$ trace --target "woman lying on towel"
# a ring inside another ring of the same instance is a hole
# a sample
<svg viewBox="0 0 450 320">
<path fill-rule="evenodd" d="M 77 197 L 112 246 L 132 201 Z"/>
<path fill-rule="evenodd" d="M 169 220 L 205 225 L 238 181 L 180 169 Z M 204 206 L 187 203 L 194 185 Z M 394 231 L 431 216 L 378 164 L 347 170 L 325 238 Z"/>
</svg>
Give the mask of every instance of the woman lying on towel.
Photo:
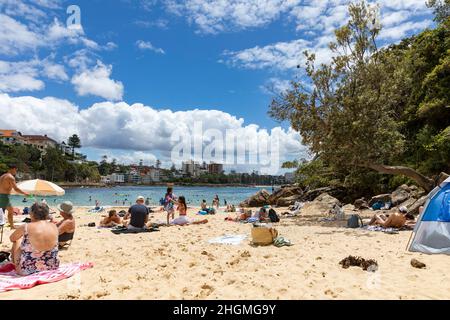
<svg viewBox="0 0 450 320">
<path fill-rule="evenodd" d="M 122 222 L 122 221 L 121 217 L 117 214 L 116 210 L 111 210 L 108 212 L 108 216 L 101 220 L 100 222 L 100 226 L 103 227 L 107 228 L 114 227 L 121 224 Z"/>
<path fill-rule="evenodd" d="M 16 272 L 21 275 L 29 275 L 37 272 L 57 269 L 59 267 L 58 246 L 58 229 L 55 224 L 48 221 L 49 217 L 49 208 L 46 204 L 35 203 L 31 208 L 31 215 L 30 213 L 31 222 L 23 225 L 19 227 L 11 234 L 10 239 L 13 244 L 11 252 L 13 262 L 16 268 Z"/>
<path fill-rule="evenodd" d="M 184 196 L 180 196 L 178 199 L 178 204 L 177 209 L 179 212 L 179 217 L 174 219 L 170 222 L 170 225 L 177 225 L 198 224 L 204 224 L 208 222 L 208 220 L 207 219 L 201 220 L 196 220 L 188 219 L 187 216 L 187 207 L 186 203 L 185 198 Z"/>
</svg>

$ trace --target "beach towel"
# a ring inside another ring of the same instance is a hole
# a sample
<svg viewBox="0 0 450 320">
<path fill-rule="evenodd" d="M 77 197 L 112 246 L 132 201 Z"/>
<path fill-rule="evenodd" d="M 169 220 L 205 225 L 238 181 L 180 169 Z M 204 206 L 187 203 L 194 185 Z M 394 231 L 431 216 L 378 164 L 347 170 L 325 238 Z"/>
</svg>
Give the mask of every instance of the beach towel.
<svg viewBox="0 0 450 320">
<path fill-rule="evenodd" d="M 370 231 L 384 232 L 386 233 L 395 234 L 399 232 L 400 231 L 408 231 L 413 230 L 413 227 L 411 226 L 406 225 L 401 228 L 388 228 L 377 225 L 368 225 L 370 226 L 365 226 L 361 228 Z"/>
<path fill-rule="evenodd" d="M 0 292 L 4 292 L 14 290 L 29 289 L 38 285 L 56 282 L 72 277 L 75 274 L 86 269 L 94 267 L 92 263 L 77 263 L 62 265 L 57 270 L 44 271 L 33 274 L 32 275 L 24 276 L 17 275 L 14 269 L 14 265 L 11 263 L 2 266 L 0 274 Z"/>
<path fill-rule="evenodd" d="M 111 232 L 115 234 L 129 234 L 146 233 L 150 232 L 161 231 L 156 227 L 155 227 L 144 229 L 129 229 L 125 227 L 115 227 L 111 229 Z"/>
<path fill-rule="evenodd" d="M 243 240 L 247 238 L 247 236 L 245 235 L 231 235 L 227 234 L 220 237 L 214 238 L 209 240 L 208 242 L 211 244 L 222 244 L 235 245 L 239 245 Z"/>
</svg>

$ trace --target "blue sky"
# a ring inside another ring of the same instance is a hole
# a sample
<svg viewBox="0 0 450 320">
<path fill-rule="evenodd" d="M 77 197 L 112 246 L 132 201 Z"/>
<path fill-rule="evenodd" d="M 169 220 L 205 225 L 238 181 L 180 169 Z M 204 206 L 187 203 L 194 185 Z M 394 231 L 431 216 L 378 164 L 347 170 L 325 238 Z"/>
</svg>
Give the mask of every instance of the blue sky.
<svg viewBox="0 0 450 320">
<path fill-rule="evenodd" d="M 331 57 L 326 45 L 333 39 L 333 30 L 347 21 L 346 0 L 188 0 L 184 1 L 162 0 L 105 0 L 75 1 L 53 0 L 0 0 L 0 109 L 3 114 L 0 127 L 16 129 L 26 133 L 47 134 L 61 141 L 74 132 L 81 136 L 85 153 L 95 161 L 104 153 L 127 164 L 142 159 L 149 164 L 159 157 L 167 166 L 170 162 L 170 132 L 181 128 L 187 132 L 192 131 L 192 122 L 201 119 L 207 128 L 220 130 L 235 129 L 255 135 L 258 141 L 265 141 L 273 136 L 274 130 L 280 134 L 282 161 L 307 156 L 306 149 L 301 143 L 301 137 L 285 123 L 280 124 L 268 117 L 267 112 L 272 96 L 268 87 L 277 92 L 285 89 L 289 80 L 298 75 L 296 65 L 303 63 L 302 51 L 307 49 L 318 53 L 318 61 L 325 62 Z M 388 44 L 432 26 L 432 16 L 422 0 L 380 0 L 382 30 L 380 44 Z M 81 28 L 75 30 L 66 24 L 67 6 L 77 4 L 81 10 Z"/>
</svg>

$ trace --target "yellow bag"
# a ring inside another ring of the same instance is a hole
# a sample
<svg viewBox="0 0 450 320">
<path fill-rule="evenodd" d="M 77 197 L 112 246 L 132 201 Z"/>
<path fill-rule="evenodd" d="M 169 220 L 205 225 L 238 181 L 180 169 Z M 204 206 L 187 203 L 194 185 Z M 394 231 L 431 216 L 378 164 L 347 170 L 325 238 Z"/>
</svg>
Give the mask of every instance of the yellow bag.
<svg viewBox="0 0 450 320">
<path fill-rule="evenodd" d="M 278 236 L 278 232 L 275 228 L 261 227 L 253 227 L 251 232 L 252 238 L 252 243 L 256 245 L 269 245 L 273 243 L 274 239 Z"/>
</svg>

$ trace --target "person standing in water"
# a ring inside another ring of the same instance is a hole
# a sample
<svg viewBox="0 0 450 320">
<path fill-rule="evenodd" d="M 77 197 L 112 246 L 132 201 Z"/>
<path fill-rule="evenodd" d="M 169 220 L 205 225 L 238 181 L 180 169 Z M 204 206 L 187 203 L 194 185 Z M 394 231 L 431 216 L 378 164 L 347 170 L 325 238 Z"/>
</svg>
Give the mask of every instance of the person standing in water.
<svg viewBox="0 0 450 320">
<path fill-rule="evenodd" d="M 10 165 L 8 171 L 0 177 L 0 207 L 4 212 L 7 211 L 8 222 L 11 229 L 15 229 L 14 225 L 13 216 L 13 208 L 10 199 L 11 191 L 13 190 L 28 197 L 28 193 L 25 192 L 18 188 L 16 182 L 15 177 L 17 173 L 17 166 L 13 165 Z"/>
</svg>

